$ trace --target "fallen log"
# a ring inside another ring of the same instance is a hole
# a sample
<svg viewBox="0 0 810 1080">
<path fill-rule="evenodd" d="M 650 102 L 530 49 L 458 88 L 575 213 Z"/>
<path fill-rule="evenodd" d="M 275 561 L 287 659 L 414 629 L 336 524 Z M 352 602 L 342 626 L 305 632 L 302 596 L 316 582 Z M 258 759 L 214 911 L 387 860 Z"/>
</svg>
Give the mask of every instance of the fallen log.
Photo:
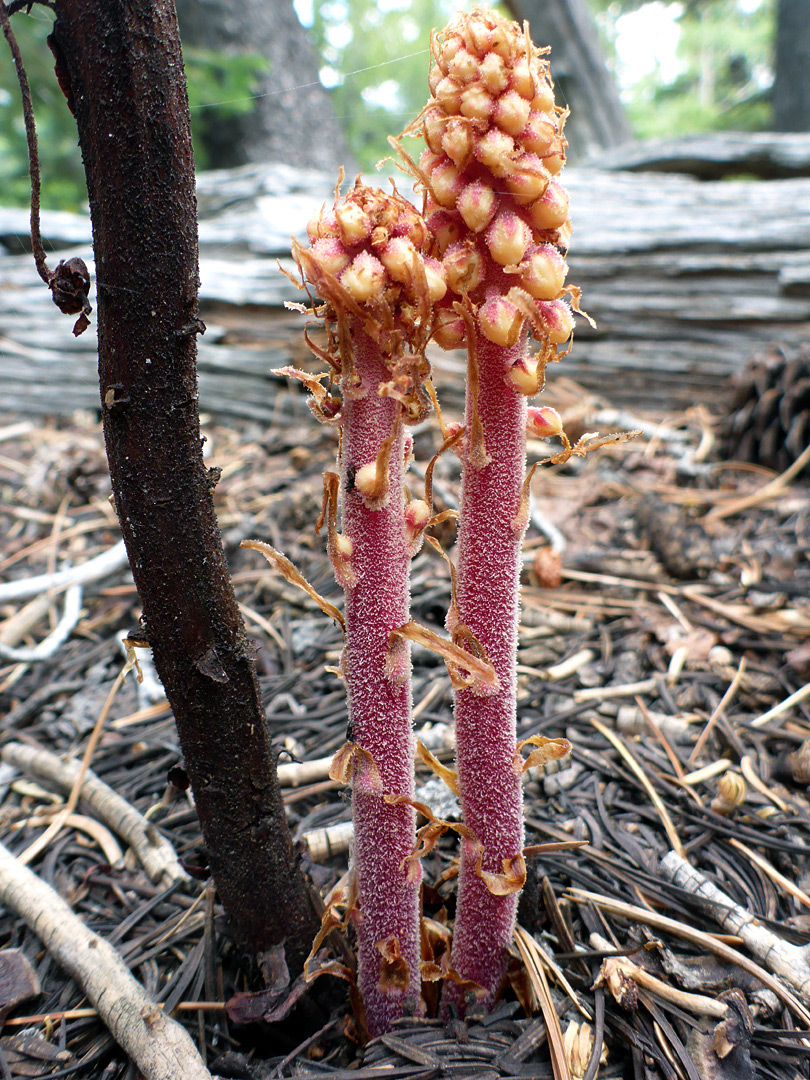
<svg viewBox="0 0 810 1080">
<path fill-rule="evenodd" d="M 701 182 L 682 176 L 572 169 L 567 174 L 574 226 L 569 279 L 583 288 L 583 304 L 598 325 L 594 331 L 581 321 L 574 350 L 564 361 L 565 373 L 621 406 L 682 408 L 699 401 L 715 403 L 729 375 L 772 342 L 792 348 L 810 336 L 810 179 L 731 183 Z M 307 362 L 300 316 L 283 311 L 283 302 L 305 298 L 276 267 L 288 255 L 290 233 L 301 235 L 314 208 L 332 198 L 332 177 L 275 165 L 253 166 L 199 177 L 201 311 L 210 329 L 199 345 L 200 407 L 220 419 L 244 418 L 266 423 L 273 413 L 281 383 L 270 371 L 276 367 Z M 76 340 L 55 316 L 28 255 L 10 253 L 0 258 L 0 402 L 14 412 L 68 414 L 76 408 L 98 410 L 95 342 L 91 333 Z M 82 217 L 45 214 L 42 231 L 51 246 L 80 254 L 90 264 L 89 247 L 73 248 Z M 21 209 L 0 214 L 0 233 L 8 246 L 25 243 L 27 212 Z M 453 357 L 435 351 L 439 380 Z M 304 403 L 285 388 L 291 402 Z"/>
</svg>

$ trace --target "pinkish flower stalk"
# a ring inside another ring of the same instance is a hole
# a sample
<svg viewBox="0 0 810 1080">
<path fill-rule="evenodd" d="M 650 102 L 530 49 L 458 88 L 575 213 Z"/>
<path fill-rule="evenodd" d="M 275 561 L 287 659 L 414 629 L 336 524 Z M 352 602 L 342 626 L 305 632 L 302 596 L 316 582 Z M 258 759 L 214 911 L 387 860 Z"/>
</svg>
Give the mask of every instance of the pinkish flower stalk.
<svg viewBox="0 0 810 1080">
<path fill-rule="evenodd" d="M 337 579 L 345 590 L 345 645 L 342 668 L 347 683 L 350 738 L 335 767 L 353 786 L 354 862 L 357 890 L 358 980 L 371 1036 L 387 1030 L 399 1016 L 420 1011 L 420 872 L 417 860 L 405 861 L 415 846 L 415 811 L 407 800 L 391 805 L 384 796 L 413 797 L 413 739 L 411 722 L 410 643 L 391 634 L 409 623 L 409 565 L 430 513 L 421 499 L 406 506 L 403 479 L 411 442 L 404 425 L 420 420 L 428 408 L 422 385 L 429 372 L 423 349 L 429 337 L 431 305 L 446 292 L 440 265 L 419 254 L 427 235 L 423 220 L 406 200 L 367 188 L 358 182 L 343 201 L 322 212 L 309 224 L 310 248 L 294 245 L 294 255 L 305 277 L 325 304 L 319 310 L 330 338 L 326 349 L 315 351 L 332 366 L 329 391 L 317 380 L 298 373 L 313 389 L 312 410 L 325 422 L 340 425 L 339 475 L 326 473 L 324 514 L 328 548 Z M 330 393 L 333 378 L 339 381 L 340 401 Z M 339 501 L 343 531 L 337 531 Z"/>
<path fill-rule="evenodd" d="M 533 433 L 555 434 L 560 429 L 551 409 L 535 410 L 527 417 L 527 398 L 542 389 L 545 365 L 573 332 L 573 314 L 564 299 L 568 234 L 568 195 L 555 179 L 564 162 L 563 111 L 555 106 L 548 65 L 522 28 L 486 8 L 460 14 L 433 42 L 432 99 L 406 134 L 422 134 L 428 146 L 415 170 L 427 193 L 426 219 L 444 266 L 448 292 L 437 316 L 435 338 L 444 348 L 467 344 L 469 358 L 457 572 L 457 602 L 447 624 L 457 637 L 459 627 L 479 643 L 496 671 L 500 686 L 494 691 L 473 686 L 456 691 L 457 765 L 463 820 L 475 838 L 462 840 L 457 910 L 451 963 L 461 980 L 478 983 L 484 1003 L 491 1007 L 504 978 L 520 890 L 525 880 L 521 780 L 522 762 L 516 742 L 516 657 L 521 542 L 527 519 L 525 440 L 528 421 Z M 465 996 L 457 981 L 446 983 L 443 1005 L 465 1011 Z M 529 355 L 528 330 L 541 342 L 539 357 Z"/>
</svg>

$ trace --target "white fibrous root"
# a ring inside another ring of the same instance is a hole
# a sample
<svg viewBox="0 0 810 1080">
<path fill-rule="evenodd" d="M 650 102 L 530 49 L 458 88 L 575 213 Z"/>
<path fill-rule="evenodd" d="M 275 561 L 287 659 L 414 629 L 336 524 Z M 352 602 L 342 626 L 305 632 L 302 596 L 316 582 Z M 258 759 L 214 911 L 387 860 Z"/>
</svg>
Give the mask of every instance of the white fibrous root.
<svg viewBox="0 0 810 1080">
<path fill-rule="evenodd" d="M 433 254 L 442 261 L 447 292 L 439 302 L 433 337 L 444 348 L 458 348 L 465 340 L 465 325 L 455 308 L 461 301 L 471 304 L 485 338 L 507 348 L 516 342 L 526 326 L 543 345 L 542 357 L 549 361 L 572 336 L 574 315 L 562 298 L 568 290 L 577 298 L 577 290 L 566 287 L 566 256 L 570 231 L 568 194 L 557 178 L 565 160 L 564 122 L 568 111 L 556 105 L 545 51 L 532 45 L 526 29 L 486 8 L 478 8 L 470 13 L 460 13 L 432 42 L 433 65 L 429 81 L 432 97 L 419 117 L 403 134 L 423 137 L 428 147 L 411 169 L 426 192 L 426 223 L 433 237 Z M 516 372 L 509 379 L 525 393 L 536 392 L 537 381 L 530 373 Z"/>
</svg>

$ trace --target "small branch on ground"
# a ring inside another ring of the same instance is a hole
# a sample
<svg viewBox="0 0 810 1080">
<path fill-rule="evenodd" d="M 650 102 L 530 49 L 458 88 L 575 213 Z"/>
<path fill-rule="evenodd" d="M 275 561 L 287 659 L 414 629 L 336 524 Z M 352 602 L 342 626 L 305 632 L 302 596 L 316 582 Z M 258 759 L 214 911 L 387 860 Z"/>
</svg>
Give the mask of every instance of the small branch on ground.
<svg viewBox="0 0 810 1080">
<path fill-rule="evenodd" d="M 187 1032 L 163 1012 L 133 977 L 120 955 L 105 939 L 87 929 L 84 924 L 71 910 L 59 894 L 18 861 L 5 846 L 0 845 L 0 901 L 21 917 L 66 971 L 79 983 L 115 1039 L 135 1063 L 146 1080 L 212 1080 Z"/>
<path fill-rule="evenodd" d="M 143 866 L 151 882 L 167 886 L 177 880 L 189 880 L 178 859 L 173 847 L 142 814 L 88 769 L 85 774 L 79 794 L 114 831 L 128 843 Z M 75 759 L 64 759 L 43 749 L 12 742 L 2 748 L 2 760 L 31 775 L 50 780 L 64 790 L 71 791 L 81 771 L 81 762 Z"/>
</svg>

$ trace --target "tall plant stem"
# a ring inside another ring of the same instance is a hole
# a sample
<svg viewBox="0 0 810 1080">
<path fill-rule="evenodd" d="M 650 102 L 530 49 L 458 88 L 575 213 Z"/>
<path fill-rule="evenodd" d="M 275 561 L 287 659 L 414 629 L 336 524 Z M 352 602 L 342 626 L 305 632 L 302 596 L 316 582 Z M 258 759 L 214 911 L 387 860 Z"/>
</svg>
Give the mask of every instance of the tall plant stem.
<svg viewBox="0 0 810 1080">
<path fill-rule="evenodd" d="M 60 84 L 76 117 L 90 200 L 98 290 L 99 368 L 104 429 L 115 502 L 158 671 L 174 713 L 215 883 L 238 942 L 256 951 L 285 942 L 290 970 L 300 969 L 317 927 L 306 884 L 294 855 L 275 773 L 277 757 L 263 712 L 252 652 L 236 605 L 213 508 L 212 481 L 203 463 L 197 403 L 196 356 L 198 264 L 194 173 L 184 73 L 175 13 L 168 0 L 58 0 L 52 42 Z"/>
<path fill-rule="evenodd" d="M 455 708 L 458 775 L 463 819 L 484 847 L 482 871 L 501 874 L 504 862 L 521 852 L 523 844 L 522 798 L 521 781 L 514 768 L 516 744 L 516 659 L 519 600 L 520 545 L 522 529 L 516 529 L 525 470 L 526 398 L 504 380 L 509 366 L 526 353 L 526 332 L 512 348 L 499 347 L 477 333 L 478 392 L 470 393 L 475 379 L 468 378 L 466 429 L 471 432 L 477 408 L 489 463 L 482 467 L 471 460 L 469 443 L 464 456 L 458 547 L 457 617 L 478 637 L 501 682 L 497 692 L 484 696 L 472 689 L 457 691 Z M 493 896 L 477 872 L 479 852 L 466 840 L 462 844 L 452 963 L 459 975 L 484 987 L 489 1008 L 503 978 L 514 925 L 518 895 Z M 462 1002 L 458 987 L 449 983 L 444 1001 Z"/>
<path fill-rule="evenodd" d="M 391 654 L 388 634 L 409 621 L 409 551 L 404 529 L 404 438 L 398 401 L 378 395 L 378 388 L 392 378 L 374 342 L 357 326 L 354 333 L 354 373 L 361 386 L 345 385 L 353 376 L 344 376 L 344 413 L 342 453 L 343 529 L 352 544 L 351 564 L 357 582 L 346 590 L 346 641 L 344 661 L 348 690 L 351 739 L 369 755 L 356 763 L 353 782 L 354 860 L 359 896 L 359 982 L 371 1035 L 387 1030 L 404 1011 L 416 1011 L 420 997 L 419 874 L 409 876 L 402 863 L 414 848 L 415 814 L 409 804 L 387 805 L 383 794 L 413 796 L 413 739 L 411 722 L 410 653 L 408 642 L 397 641 Z M 358 468 L 376 461 L 384 442 L 395 432 L 388 468 L 388 499 L 380 509 L 370 509 L 353 480 Z M 390 951 L 392 945 L 407 966 L 407 970 Z"/>
</svg>

